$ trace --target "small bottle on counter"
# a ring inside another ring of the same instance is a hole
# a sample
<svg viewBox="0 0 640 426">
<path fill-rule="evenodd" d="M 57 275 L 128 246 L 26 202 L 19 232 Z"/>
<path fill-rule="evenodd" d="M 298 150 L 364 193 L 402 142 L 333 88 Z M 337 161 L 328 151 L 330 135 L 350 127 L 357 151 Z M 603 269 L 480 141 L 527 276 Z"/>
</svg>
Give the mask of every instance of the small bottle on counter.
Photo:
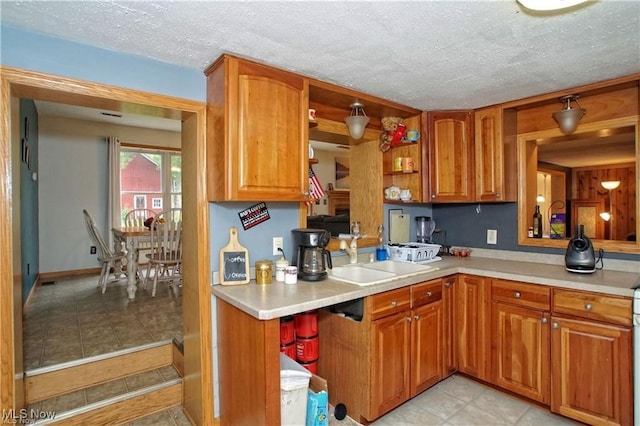
<svg viewBox="0 0 640 426">
<path fill-rule="evenodd" d="M 387 251 L 385 246 L 384 229 L 383 225 L 381 224 L 378 228 L 378 245 L 376 249 L 376 260 L 379 261 L 386 260 L 387 258 Z"/>
<path fill-rule="evenodd" d="M 284 258 L 279 258 L 275 263 L 275 271 L 276 281 L 280 282 L 284 282 L 285 280 L 285 269 L 288 265 L 289 267 L 289 262 Z"/>
<path fill-rule="evenodd" d="M 272 262 L 269 260 L 260 260 L 255 263 L 256 284 L 272 284 Z"/>
</svg>

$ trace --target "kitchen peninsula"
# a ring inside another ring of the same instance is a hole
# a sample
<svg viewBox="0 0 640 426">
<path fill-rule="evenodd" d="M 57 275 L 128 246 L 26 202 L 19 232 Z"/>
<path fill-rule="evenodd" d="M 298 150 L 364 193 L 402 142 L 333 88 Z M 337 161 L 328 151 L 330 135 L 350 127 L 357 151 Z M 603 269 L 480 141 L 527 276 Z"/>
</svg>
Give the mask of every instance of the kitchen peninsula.
<svg viewBox="0 0 640 426">
<path fill-rule="evenodd" d="M 617 350 L 622 350 L 620 359 L 613 360 L 612 369 L 598 361 L 598 378 L 594 386 L 600 386 L 610 381 L 621 389 L 606 415 L 612 417 L 612 422 L 624 424 L 631 419 L 631 345 L 630 340 L 632 287 L 640 283 L 640 274 L 605 270 L 590 274 L 573 274 L 565 271 L 564 266 L 474 257 L 462 259 L 448 258 L 433 264 L 437 270 L 370 286 L 357 286 L 329 279 L 319 282 L 299 281 L 297 285 L 272 284 L 264 285 L 214 286 L 211 291 L 217 300 L 221 424 L 278 424 L 280 417 L 279 392 L 279 317 L 359 299 L 365 300 L 415 287 L 420 283 L 452 284 L 458 289 L 451 294 L 456 298 L 456 318 L 452 317 L 452 324 L 448 324 L 445 316 L 444 326 L 456 326 L 455 339 L 446 350 L 457 352 L 459 361 L 454 369 L 499 386 L 498 373 L 508 373 L 499 356 L 492 358 L 492 339 L 500 338 L 496 331 L 498 322 L 492 320 L 491 312 L 501 312 L 499 307 L 525 304 L 536 313 L 540 312 L 537 322 L 546 336 L 555 339 L 555 333 L 571 334 L 571 321 L 582 326 L 592 323 L 609 331 L 615 328 L 618 338 L 609 336 Z M 557 412 L 586 422 L 590 420 L 560 397 L 551 398 L 558 390 L 549 388 L 549 366 L 544 362 L 541 402 Z M 356 420 L 375 420 L 366 417 L 358 402 L 348 402 L 337 386 L 338 379 L 329 371 L 323 371 L 321 362 L 319 375 L 328 379 L 330 402 L 345 402 Z M 481 355 L 476 359 L 471 359 L 460 351 L 473 342 L 466 337 L 476 335 L 478 347 L 470 351 Z M 476 297 L 477 306 L 473 307 L 478 317 L 464 321 L 466 304 Z M 330 351 L 329 339 L 322 335 L 322 322 L 320 327 L 322 351 Z M 565 388 L 573 390 L 573 383 L 562 383 Z M 479 362 L 475 373 L 468 365 Z M 537 311 L 530 299 L 542 305 Z M 464 327 L 473 327 L 475 331 L 467 333 Z M 365 312 L 362 322 L 370 319 Z M 518 392 L 532 399 L 530 393 Z M 515 301 L 503 300 L 510 296 Z M 575 362 L 584 362 L 580 356 Z M 511 286 L 516 289 L 511 296 Z"/>
</svg>

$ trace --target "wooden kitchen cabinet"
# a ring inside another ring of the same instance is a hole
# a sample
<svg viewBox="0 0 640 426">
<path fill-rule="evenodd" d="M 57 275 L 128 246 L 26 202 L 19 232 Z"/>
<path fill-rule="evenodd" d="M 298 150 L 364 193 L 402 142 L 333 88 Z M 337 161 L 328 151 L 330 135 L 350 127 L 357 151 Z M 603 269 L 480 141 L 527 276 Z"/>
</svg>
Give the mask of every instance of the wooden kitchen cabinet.
<svg viewBox="0 0 640 426">
<path fill-rule="evenodd" d="M 367 297 L 363 302 L 363 321 L 355 321 L 324 311 L 319 312 L 319 328 L 324 341 L 320 347 L 319 375 L 327 379 L 329 390 L 329 397 L 332 404 L 342 403 L 346 405 L 348 413 L 356 420 L 367 423 L 374 420 L 436 383 L 442 379 L 442 335 L 443 331 L 442 296 L 442 279 L 427 282 Z"/>
<path fill-rule="evenodd" d="M 428 200 L 435 203 L 454 202 L 470 202 L 475 200 L 474 173 L 473 124 L 473 111 L 435 111 L 424 113 L 423 117 L 424 135 L 428 136 L 422 140 L 428 145 L 422 149 L 427 154 L 424 163 L 429 166 Z"/>
<path fill-rule="evenodd" d="M 481 277 L 461 274 L 458 278 L 456 296 L 456 319 L 458 367 L 459 371 L 483 380 L 489 380 L 490 325 L 489 293 L 490 289 L 485 279 Z"/>
<path fill-rule="evenodd" d="M 554 289 L 553 312 L 551 319 L 551 410 L 560 414 L 588 424 L 631 425 L 633 421 L 633 411 L 631 303 L 631 299 L 570 290 Z"/>
<path fill-rule="evenodd" d="M 548 404 L 550 375 L 549 364 L 549 350 L 550 340 L 549 329 L 550 307 L 550 288 L 548 287 L 495 279 L 491 281 L 492 293 L 492 375 L 492 382 L 499 386 L 542 403 Z"/>
<path fill-rule="evenodd" d="M 443 337 L 442 341 L 443 361 L 443 379 L 448 377 L 455 373 L 458 369 L 457 361 L 456 332 L 456 288 L 457 277 L 456 275 L 443 278 L 443 293 L 442 297 L 443 311 Z"/>
<path fill-rule="evenodd" d="M 207 182 L 209 201 L 307 201 L 308 187 L 308 83 L 305 77 L 228 55 L 223 55 L 205 71 L 207 79 L 207 152 L 208 159 Z"/>
</svg>

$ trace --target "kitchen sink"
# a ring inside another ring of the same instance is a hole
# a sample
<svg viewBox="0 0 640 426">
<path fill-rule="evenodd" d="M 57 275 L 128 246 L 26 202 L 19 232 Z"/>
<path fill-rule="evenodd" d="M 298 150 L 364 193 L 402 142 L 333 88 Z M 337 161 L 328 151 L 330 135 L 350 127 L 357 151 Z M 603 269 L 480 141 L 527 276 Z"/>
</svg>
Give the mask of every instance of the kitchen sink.
<svg viewBox="0 0 640 426">
<path fill-rule="evenodd" d="M 335 267 L 329 271 L 329 276 L 333 279 L 362 286 L 377 284 L 426 272 L 437 270 L 439 268 L 429 265 L 417 264 L 387 260 L 387 261 L 353 264 Z"/>
<path fill-rule="evenodd" d="M 397 274 L 387 271 L 377 270 L 358 265 L 357 266 L 335 267 L 329 270 L 329 277 L 341 281 L 362 286 L 371 285 L 390 281 L 397 278 Z"/>
</svg>

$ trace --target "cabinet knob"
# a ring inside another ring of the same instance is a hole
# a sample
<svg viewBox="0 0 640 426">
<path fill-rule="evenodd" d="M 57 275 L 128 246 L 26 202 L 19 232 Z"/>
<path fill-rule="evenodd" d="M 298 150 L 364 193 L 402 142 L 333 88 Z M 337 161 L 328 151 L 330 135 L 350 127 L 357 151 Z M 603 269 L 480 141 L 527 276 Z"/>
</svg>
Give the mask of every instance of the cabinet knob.
<svg viewBox="0 0 640 426">
<path fill-rule="evenodd" d="M 397 307 L 397 301 L 392 301 L 391 304 L 393 307 Z"/>
<path fill-rule="evenodd" d="M 444 283 L 445 288 L 451 288 L 452 284 L 452 283 L 447 281 L 447 282 Z"/>
<path fill-rule="evenodd" d="M 426 294 L 427 297 L 431 297 L 432 296 L 432 292 L 431 291 L 427 291 Z"/>
<path fill-rule="evenodd" d="M 501 197 L 500 193 L 496 193 L 496 198 L 500 198 Z"/>
<path fill-rule="evenodd" d="M 430 198 L 435 199 L 436 197 L 436 195 L 434 194 L 430 196 L 432 197 Z"/>
<path fill-rule="evenodd" d="M 513 297 L 517 299 L 520 299 L 521 297 L 521 293 L 517 291 L 513 293 Z"/>
<path fill-rule="evenodd" d="M 414 318 L 417 322 L 420 318 L 420 316 L 419 315 L 415 315 Z"/>
<path fill-rule="evenodd" d="M 592 309 L 592 305 L 590 303 L 586 303 L 588 304 L 584 304 L 586 305 L 584 306 L 586 311 L 591 311 Z"/>
<path fill-rule="evenodd" d="M 411 317 L 407 317 L 406 319 L 409 323 L 410 321 L 411 323 L 412 319 Z"/>
<path fill-rule="evenodd" d="M 546 317 L 542 317 L 541 319 L 541 323 L 544 324 L 545 324 L 549 321 L 548 320 Z"/>
<path fill-rule="evenodd" d="M 552 324 L 552 328 L 554 329 L 558 329 L 559 328 L 559 324 L 557 322 L 553 322 Z"/>
</svg>

